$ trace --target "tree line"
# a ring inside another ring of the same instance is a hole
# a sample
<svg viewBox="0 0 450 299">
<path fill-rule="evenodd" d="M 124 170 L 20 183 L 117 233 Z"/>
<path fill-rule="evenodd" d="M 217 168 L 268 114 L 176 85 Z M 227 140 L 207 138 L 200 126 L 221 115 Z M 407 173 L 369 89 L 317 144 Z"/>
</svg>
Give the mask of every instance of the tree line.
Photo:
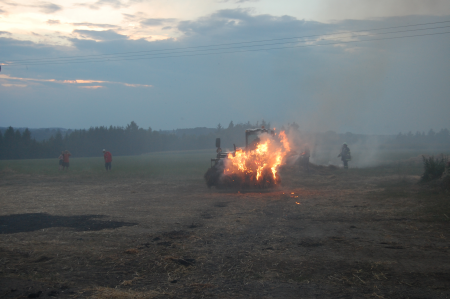
<svg viewBox="0 0 450 299">
<path fill-rule="evenodd" d="M 398 147 L 396 148 L 404 147 L 416 149 L 431 148 L 450 148 L 450 131 L 446 128 L 436 132 L 431 128 L 427 133 L 423 132 L 419 132 L 413 133 L 411 131 L 405 134 L 400 133 L 394 138 L 389 141 L 386 145 L 386 147 Z"/>
<path fill-rule="evenodd" d="M 195 134 L 195 129 L 188 130 L 189 134 L 185 134 L 186 130 L 166 131 L 147 129 L 141 128 L 133 121 L 125 127 L 103 126 L 86 129 L 66 131 L 64 135 L 60 130 L 49 138 L 41 141 L 35 141 L 29 129 L 21 130 L 8 127 L 3 134 L 0 130 L 0 159 L 22 159 L 53 158 L 58 157 L 62 150 L 69 150 L 74 157 L 90 157 L 102 155 L 102 149 L 107 149 L 115 155 L 137 155 L 151 152 L 185 150 L 211 149 L 215 147 L 215 138 L 221 137 L 221 146 L 224 150 L 233 149 L 234 144 L 238 147 L 245 147 L 245 130 L 264 126 L 269 129 L 272 125 L 264 121 L 253 124 L 249 122 L 236 124 L 232 121 L 225 127 L 220 124 L 213 130 L 209 129 L 209 134 Z M 406 134 L 400 133 L 396 136 L 382 137 L 382 148 L 446 148 L 450 147 L 450 133 L 448 129 L 443 129 L 438 132 L 431 130 L 426 134 L 418 132 L 414 134 L 410 132 Z M 348 133 L 340 134 L 330 131 L 322 133 L 303 132 L 299 130 L 299 125 L 294 122 L 280 128 L 298 135 L 300 140 L 305 141 L 311 146 L 319 145 L 324 146 L 328 144 L 331 149 L 344 140 L 350 144 L 364 141 L 368 136 Z"/>
<path fill-rule="evenodd" d="M 31 137 L 30 130 L 26 129 L 22 132 L 9 126 L 4 133 L 0 133 L 0 159 L 29 159 L 58 157 L 62 150 L 69 150 L 74 157 L 90 157 L 102 155 L 102 149 L 107 149 L 115 155 L 136 155 L 150 152 L 184 150 L 193 150 L 214 148 L 216 137 L 222 138 L 222 147 L 232 148 L 234 142 L 238 146 L 242 146 L 246 143 L 244 133 L 246 129 L 258 127 L 265 124 L 268 128 L 271 123 L 261 122 L 253 125 L 249 122 L 235 125 L 231 120 L 227 128 L 219 124 L 214 132 L 204 135 L 178 135 L 173 132 L 141 128 L 133 121 L 125 127 L 109 126 L 92 127 L 88 129 L 72 130 L 63 135 L 59 130 L 55 135 L 43 141 L 37 141 Z"/>
</svg>

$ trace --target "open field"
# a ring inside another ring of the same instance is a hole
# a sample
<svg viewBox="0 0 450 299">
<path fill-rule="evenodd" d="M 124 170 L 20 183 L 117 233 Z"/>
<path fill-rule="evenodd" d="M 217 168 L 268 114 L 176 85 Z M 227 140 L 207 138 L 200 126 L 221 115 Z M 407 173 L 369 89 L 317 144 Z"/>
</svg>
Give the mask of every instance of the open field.
<svg viewBox="0 0 450 299">
<path fill-rule="evenodd" d="M 114 157 L 112 173 L 104 171 L 102 158 L 72 158 L 70 170 L 64 173 L 57 170 L 57 159 L 47 160 L 0 161 L 0 298 L 210 298 L 450 298 L 450 256 L 449 251 L 450 195 L 434 187 L 417 184 L 421 171 L 420 160 L 412 159 L 377 167 L 345 170 L 314 166 L 310 173 L 294 168 L 281 170 L 282 185 L 278 190 L 232 191 L 207 189 L 202 177 L 215 153 L 211 151 L 159 153 L 136 157 Z"/>
</svg>

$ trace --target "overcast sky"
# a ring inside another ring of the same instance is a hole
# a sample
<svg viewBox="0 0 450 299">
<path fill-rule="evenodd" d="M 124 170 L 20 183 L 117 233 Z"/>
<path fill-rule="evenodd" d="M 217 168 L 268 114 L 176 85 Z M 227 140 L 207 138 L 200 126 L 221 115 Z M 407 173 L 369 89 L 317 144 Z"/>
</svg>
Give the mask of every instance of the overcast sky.
<svg viewBox="0 0 450 299">
<path fill-rule="evenodd" d="M 103 125 L 123 126 L 134 120 L 140 127 L 158 129 L 226 126 L 231 120 L 237 123 L 264 119 L 277 126 L 295 121 L 305 130 L 382 134 L 395 134 L 399 132 L 438 130 L 450 127 L 450 0 L 295 0 L 290 1 L 246 0 L 171 0 L 25 1 L 0 0 L 0 108 L 0 126 L 39 128 L 43 127 L 84 128 Z"/>
</svg>

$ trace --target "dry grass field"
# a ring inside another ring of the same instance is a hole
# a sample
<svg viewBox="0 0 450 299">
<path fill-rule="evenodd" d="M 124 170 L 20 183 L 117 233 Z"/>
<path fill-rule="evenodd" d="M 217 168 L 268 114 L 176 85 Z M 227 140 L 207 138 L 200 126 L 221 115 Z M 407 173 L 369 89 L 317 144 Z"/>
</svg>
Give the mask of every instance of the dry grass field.
<svg viewBox="0 0 450 299">
<path fill-rule="evenodd" d="M 373 168 L 345 170 L 314 166 L 309 173 L 295 168 L 281 170 L 282 187 L 269 190 L 219 190 L 207 188 L 202 177 L 213 154 L 203 150 L 198 152 L 155 154 L 141 157 L 114 157 L 113 171 L 107 173 L 102 167 L 102 158 L 72 159 L 70 170 L 65 173 L 57 171 L 57 160 L 0 161 L 0 298 L 320 298 L 450 298 L 450 256 L 449 251 L 450 195 L 432 186 L 418 185 L 420 168 L 401 164 Z"/>
</svg>

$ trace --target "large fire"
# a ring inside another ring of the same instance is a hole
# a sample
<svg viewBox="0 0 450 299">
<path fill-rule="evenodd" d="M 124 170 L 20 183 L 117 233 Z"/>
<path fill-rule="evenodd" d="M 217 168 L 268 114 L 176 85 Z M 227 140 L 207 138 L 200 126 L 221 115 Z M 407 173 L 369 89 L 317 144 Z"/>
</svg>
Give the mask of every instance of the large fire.
<svg viewBox="0 0 450 299">
<path fill-rule="evenodd" d="M 234 154 L 230 153 L 224 161 L 224 168 L 221 180 L 224 185 L 244 187 L 271 187 L 280 183 L 280 177 L 278 173 L 278 169 L 284 162 L 286 154 L 290 151 L 290 145 L 284 130 L 277 135 L 273 135 L 265 133 L 258 136 L 257 141 L 247 150 L 238 149 Z"/>
</svg>

